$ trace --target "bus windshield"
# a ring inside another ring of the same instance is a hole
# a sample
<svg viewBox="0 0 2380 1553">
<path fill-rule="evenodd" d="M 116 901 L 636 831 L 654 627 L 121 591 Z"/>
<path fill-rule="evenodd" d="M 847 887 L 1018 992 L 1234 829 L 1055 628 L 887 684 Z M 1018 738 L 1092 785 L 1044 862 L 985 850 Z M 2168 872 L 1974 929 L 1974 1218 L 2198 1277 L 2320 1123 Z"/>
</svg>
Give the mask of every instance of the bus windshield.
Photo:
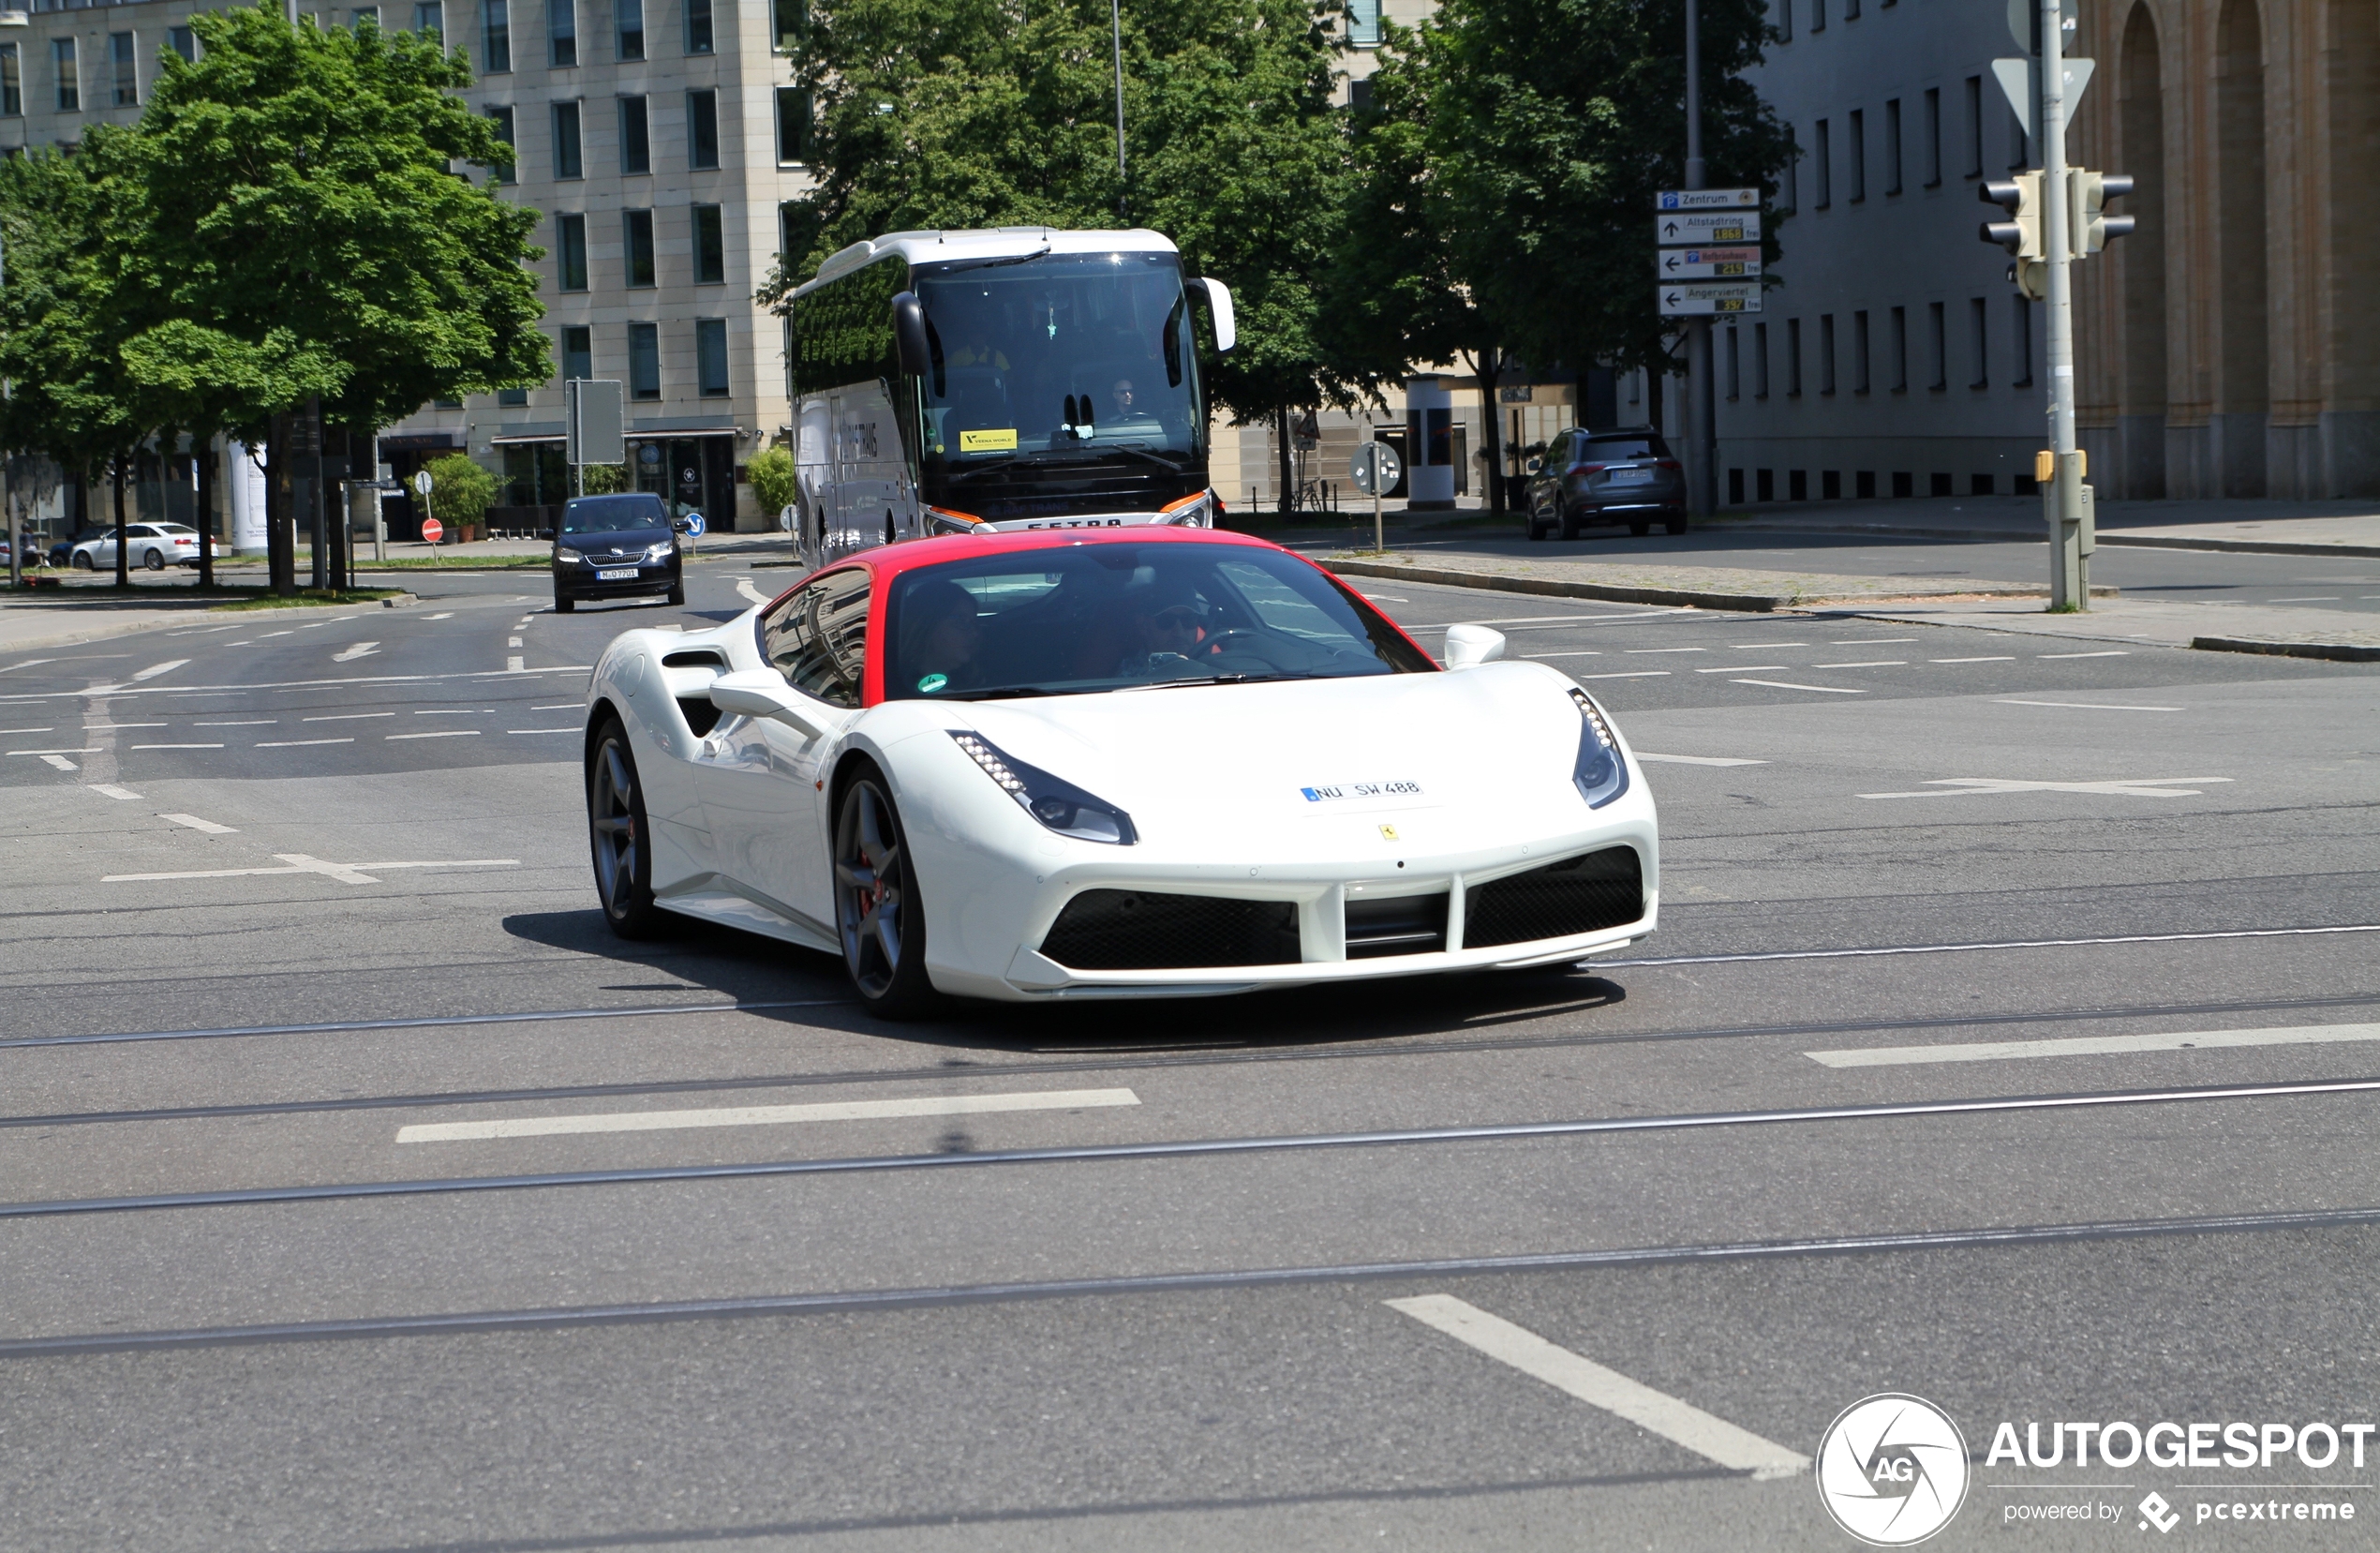
<svg viewBox="0 0 2380 1553">
<path fill-rule="evenodd" d="M 956 484 L 990 470 L 1046 465 L 1136 464 L 1184 470 L 1202 455 L 1203 420 L 1191 320 L 1178 259 L 1173 253 L 1120 252 L 917 266 L 913 282 L 928 321 L 930 369 L 922 379 L 925 458 Z"/>
</svg>

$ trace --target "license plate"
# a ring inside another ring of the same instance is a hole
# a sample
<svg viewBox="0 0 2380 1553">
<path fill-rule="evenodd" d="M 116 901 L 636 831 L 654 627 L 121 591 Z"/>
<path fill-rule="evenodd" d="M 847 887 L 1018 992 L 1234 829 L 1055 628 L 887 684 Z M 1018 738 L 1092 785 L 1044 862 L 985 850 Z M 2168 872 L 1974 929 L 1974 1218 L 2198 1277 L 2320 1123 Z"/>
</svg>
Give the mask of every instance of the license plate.
<svg viewBox="0 0 2380 1553">
<path fill-rule="evenodd" d="M 1652 483 L 1656 472 L 1648 470 L 1629 468 L 1611 470 L 1607 478 L 1607 484 L 1619 485 L 1630 485 Z"/>
<path fill-rule="evenodd" d="M 598 581 L 634 580 L 638 574 L 634 567 L 628 568 L 598 570 L 597 575 Z"/>
</svg>

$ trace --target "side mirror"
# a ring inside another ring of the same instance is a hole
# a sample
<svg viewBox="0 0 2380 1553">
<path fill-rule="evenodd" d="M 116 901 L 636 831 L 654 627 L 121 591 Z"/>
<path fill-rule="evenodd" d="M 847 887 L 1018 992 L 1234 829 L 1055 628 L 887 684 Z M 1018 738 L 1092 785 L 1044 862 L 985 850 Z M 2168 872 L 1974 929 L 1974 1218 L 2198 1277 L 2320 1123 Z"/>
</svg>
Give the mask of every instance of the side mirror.
<svg viewBox="0 0 2380 1553">
<path fill-rule="evenodd" d="M 707 692 L 710 701 L 723 712 L 753 718 L 775 719 L 813 739 L 828 731 L 826 724 L 804 704 L 774 669 L 742 670 L 713 679 Z"/>
<path fill-rule="evenodd" d="M 685 517 L 678 517 L 672 519 L 670 527 L 675 534 L 683 535 L 691 531 L 691 526 Z"/>
<path fill-rule="evenodd" d="M 921 303 L 914 291 L 902 291 L 892 298 L 890 308 L 900 364 L 905 374 L 922 377 L 931 369 L 930 351 Z"/>
<path fill-rule="evenodd" d="M 1450 669 L 1458 669 L 1495 661 L 1503 657 L 1508 643 L 1504 635 L 1487 627 L 1471 624 L 1456 624 L 1448 629 L 1445 649 L 1445 665 Z"/>
<path fill-rule="evenodd" d="M 1533 475 L 1541 471 L 1544 466 L 1542 457 L 1533 456 L 1526 461 L 1525 468 L 1526 472 Z"/>
<path fill-rule="evenodd" d="M 1218 351 L 1228 352 L 1236 345 L 1236 327 L 1232 298 L 1227 287 L 1220 281 L 1208 278 L 1190 282 L 1204 289 L 1210 304 Z"/>
</svg>

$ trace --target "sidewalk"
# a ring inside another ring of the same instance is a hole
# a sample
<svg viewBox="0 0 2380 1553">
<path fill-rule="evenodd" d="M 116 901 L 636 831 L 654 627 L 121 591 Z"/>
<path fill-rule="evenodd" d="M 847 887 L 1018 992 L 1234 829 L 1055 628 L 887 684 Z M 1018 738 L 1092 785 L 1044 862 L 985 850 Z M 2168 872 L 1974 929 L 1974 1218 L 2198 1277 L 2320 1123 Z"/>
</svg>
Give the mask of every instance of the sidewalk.
<svg viewBox="0 0 2380 1553">
<path fill-rule="evenodd" d="M 2166 646 L 2355 662 L 2380 662 L 2380 631 L 2355 628 L 2353 615 L 2283 606 L 2135 599 L 2099 600 L 2096 589 L 2090 609 L 2080 614 L 2051 615 L 2035 606 L 1997 600 L 1916 601 L 1854 608 L 1847 613 L 1881 621 L 1972 627 L 2035 635 L 2114 642 L 2144 642 Z"/>
<path fill-rule="evenodd" d="M 1582 560 L 1558 558 L 1514 559 L 1435 553 L 1420 558 L 1398 552 L 1340 551 L 1313 557 L 1339 575 L 1410 581 L 1513 592 L 1703 608 L 1760 612 L 1903 600 L 2043 600 L 2045 585 L 1958 578 L 1931 582 L 1905 577 Z M 2115 597 L 2115 587 L 2093 587 L 2093 597 Z"/>
<path fill-rule="evenodd" d="M 2179 548 L 2244 553 L 2380 558 L 2380 503 L 2358 500 L 2313 501 L 2246 500 L 2104 501 L 2097 506 L 2096 528 L 2101 545 Z M 1969 497 L 1773 504 L 1727 511 L 1703 526 L 1736 530 L 1868 534 L 1992 542 L 2046 542 L 2039 497 Z"/>
</svg>

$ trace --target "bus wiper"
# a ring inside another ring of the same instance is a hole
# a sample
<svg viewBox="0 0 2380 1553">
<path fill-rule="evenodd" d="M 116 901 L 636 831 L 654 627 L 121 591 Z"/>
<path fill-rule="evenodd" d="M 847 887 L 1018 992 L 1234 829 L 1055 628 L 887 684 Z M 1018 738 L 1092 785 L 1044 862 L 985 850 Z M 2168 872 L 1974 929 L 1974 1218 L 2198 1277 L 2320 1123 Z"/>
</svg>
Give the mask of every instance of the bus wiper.
<svg viewBox="0 0 2380 1553">
<path fill-rule="evenodd" d="M 949 482 L 955 484 L 989 472 L 1008 468 L 1019 463 L 1023 455 L 1012 454 L 1005 456 L 970 465 L 962 469 L 950 471 L 946 477 Z"/>
<path fill-rule="evenodd" d="M 954 274 L 964 273 L 982 268 L 1005 266 L 1021 263 L 1048 255 L 1052 249 L 1046 242 L 1043 246 L 1029 253 L 996 258 L 974 261 L 960 261 L 938 268 L 929 275 L 928 279 Z"/>
</svg>

